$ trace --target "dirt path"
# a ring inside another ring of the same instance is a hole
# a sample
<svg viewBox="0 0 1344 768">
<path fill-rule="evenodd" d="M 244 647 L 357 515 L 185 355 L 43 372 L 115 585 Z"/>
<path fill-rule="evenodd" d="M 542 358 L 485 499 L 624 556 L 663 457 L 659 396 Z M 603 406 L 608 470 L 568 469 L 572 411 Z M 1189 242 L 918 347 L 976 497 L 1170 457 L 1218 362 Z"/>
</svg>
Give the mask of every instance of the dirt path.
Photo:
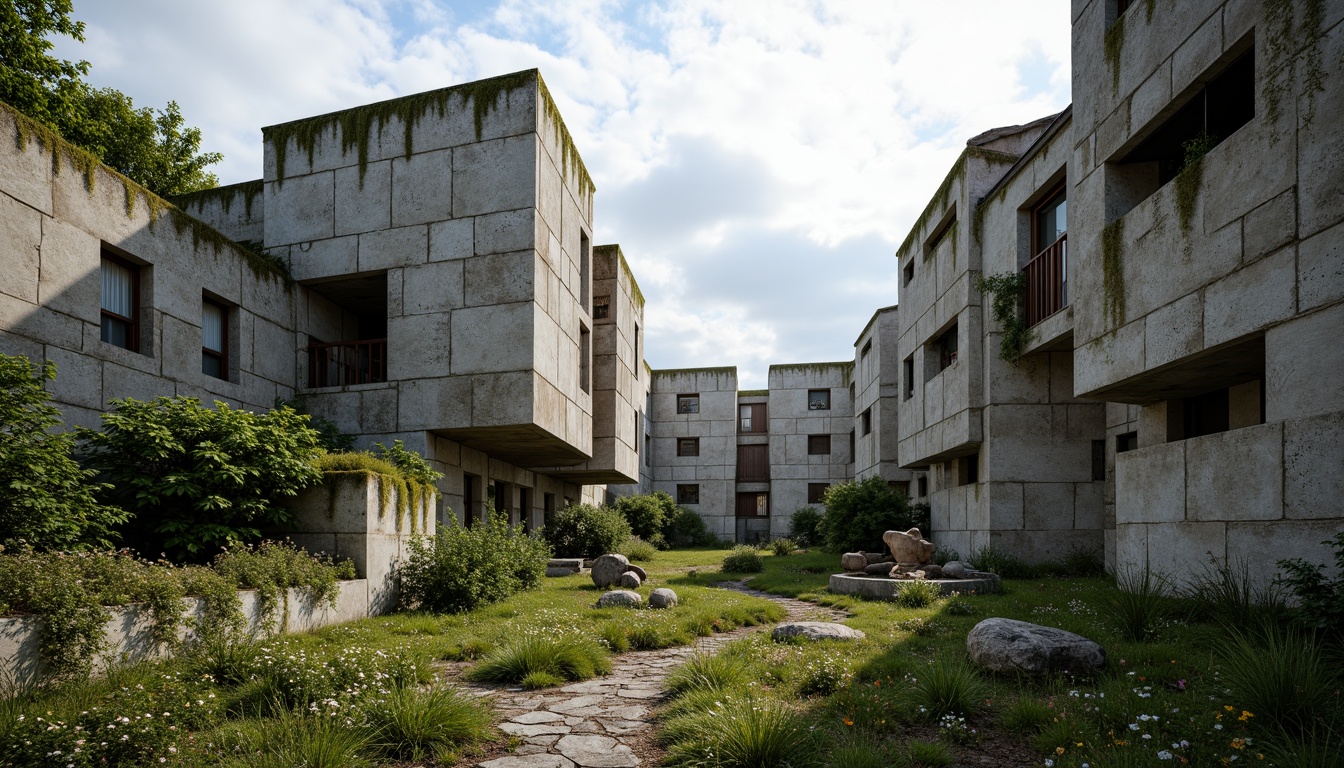
<svg viewBox="0 0 1344 768">
<path fill-rule="evenodd" d="M 653 723 L 654 707 L 665 698 L 664 681 L 669 671 L 696 653 L 712 653 L 733 640 L 763 629 L 753 626 L 699 639 L 693 646 L 623 653 L 615 657 L 611 675 L 553 689 L 530 691 L 507 687 L 460 683 L 476 695 L 492 696 L 503 719 L 500 729 L 522 741 L 511 753 L 491 755 L 470 764 L 482 768 L 621 768 L 658 765 L 663 753 L 657 742 Z M 844 617 L 843 612 L 750 589 L 741 582 L 723 582 L 717 586 L 776 601 L 787 610 L 787 621 L 834 621 Z"/>
</svg>

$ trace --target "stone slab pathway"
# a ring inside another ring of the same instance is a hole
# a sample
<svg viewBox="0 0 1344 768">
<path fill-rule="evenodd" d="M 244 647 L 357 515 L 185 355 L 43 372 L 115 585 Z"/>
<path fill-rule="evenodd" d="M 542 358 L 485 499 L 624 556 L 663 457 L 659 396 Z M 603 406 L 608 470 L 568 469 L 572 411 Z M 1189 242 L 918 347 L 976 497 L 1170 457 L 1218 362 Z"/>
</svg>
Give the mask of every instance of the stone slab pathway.
<svg viewBox="0 0 1344 768">
<path fill-rule="evenodd" d="M 464 689 L 479 696 L 492 696 L 503 719 L 499 729 L 523 741 L 511 754 L 471 764 L 480 768 L 628 768 L 657 765 L 661 750 L 657 744 L 653 724 L 654 708 L 665 696 L 663 682 L 669 671 L 696 653 L 714 653 L 727 643 L 763 628 L 747 627 L 699 639 L 693 646 L 625 653 L 615 656 L 611 675 L 557 688 L 529 691 L 508 687 L 460 682 Z M 843 612 L 746 588 L 742 582 L 724 582 L 717 586 L 776 601 L 787 610 L 787 621 L 834 621 L 846 616 Z"/>
</svg>

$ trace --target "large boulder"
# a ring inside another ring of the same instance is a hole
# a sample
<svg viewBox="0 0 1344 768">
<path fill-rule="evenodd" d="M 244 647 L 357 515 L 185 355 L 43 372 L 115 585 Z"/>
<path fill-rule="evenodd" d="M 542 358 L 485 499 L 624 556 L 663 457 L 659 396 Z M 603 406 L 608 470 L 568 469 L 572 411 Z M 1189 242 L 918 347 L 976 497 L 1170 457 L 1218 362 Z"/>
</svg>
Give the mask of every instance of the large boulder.
<svg viewBox="0 0 1344 768">
<path fill-rule="evenodd" d="M 912 528 L 907 531 L 888 531 L 884 533 L 883 540 L 890 550 L 892 558 L 898 563 L 920 565 L 930 562 L 935 548 L 932 543 L 924 539 L 918 528 Z"/>
<path fill-rule="evenodd" d="M 637 607 L 641 605 L 643 601 L 641 596 L 637 592 L 626 590 L 613 590 L 603 594 L 599 599 L 597 603 L 597 608 L 612 607 Z"/>
<path fill-rule="evenodd" d="M 863 553 L 846 553 L 842 554 L 841 561 L 842 568 L 847 572 L 862 572 L 867 567 L 868 563 L 867 559 Z"/>
<path fill-rule="evenodd" d="M 860 640 L 866 637 L 865 633 L 842 624 L 830 622 L 818 622 L 804 621 L 779 624 L 772 632 L 772 639 L 776 641 L 798 638 L 811 641 L 824 640 Z"/>
<path fill-rule="evenodd" d="M 955 579 L 967 578 L 972 569 L 966 564 L 960 561 L 953 560 L 946 563 L 942 566 L 942 572 L 946 578 Z"/>
<path fill-rule="evenodd" d="M 597 587 L 604 588 L 618 583 L 622 574 L 628 570 L 629 562 L 625 555 L 615 554 L 604 554 L 593 561 L 590 571 L 591 578 Z"/>
<path fill-rule="evenodd" d="M 649 598 L 649 604 L 651 608 L 659 609 L 664 608 L 669 608 L 677 606 L 679 601 L 677 595 L 672 589 L 666 588 L 657 588 L 652 591 Z"/>
<path fill-rule="evenodd" d="M 967 650 L 973 661 L 980 666 L 997 673 L 1019 673 L 1038 674 L 1050 671 L 1088 672 L 1100 669 L 1105 665 L 1105 651 L 1099 644 L 1080 635 L 1063 630 L 1005 618 L 989 618 L 978 623 L 967 636 Z"/>
<path fill-rule="evenodd" d="M 627 571 L 620 576 L 619 585 L 625 589 L 636 589 L 643 583 L 639 575 L 632 571 Z"/>
</svg>

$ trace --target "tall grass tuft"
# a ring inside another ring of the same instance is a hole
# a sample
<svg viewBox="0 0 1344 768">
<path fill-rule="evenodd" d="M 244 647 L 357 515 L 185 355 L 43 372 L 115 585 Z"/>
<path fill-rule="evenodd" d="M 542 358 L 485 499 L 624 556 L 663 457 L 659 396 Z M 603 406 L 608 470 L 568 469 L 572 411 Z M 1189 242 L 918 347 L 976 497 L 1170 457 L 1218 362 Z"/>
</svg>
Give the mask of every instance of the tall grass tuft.
<svg viewBox="0 0 1344 768">
<path fill-rule="evenodd" d="M 1003 550 L 990 546 L 986 546 L 970 553 L 969 562 L 974 565 L 976 569 L 993 573 L 1007 579 L 1028 579 L 1037 577 L 1039 573 L 1037 568 L 1024 560 Z"/>
<path fill-rule="evenodd" d="M 886 744 L 869 734 L 847 731 L 839 736 L 833 746 L 827 750 L 826 764 L 828 768 L 890 768 L 894 764 L 899 764 L 897 758 Z"/>
<path fill-rule="evenodd" d="M 801 768 L 817 765 L 818 746 L 815 734 L 802 716 L 782 703 L 750 697 L 734 698 L 725 697 L 717 706 L 668 721 L 662 737 L 670 742 L 666 764 L 686 768 L 712 765 L 721 768 L 760 768 L 771 766 Z"/>
<path fill-rule="evenodd" d="M 909 741 L 905 748 L 907 761 L 911 768 L 950 768 L 953 764 L 953 759 L 946 747 L 941 744 L 916 739 Z"/>
<path fill-rule="evenodd" d="M 1160 573 L 1155 573 L 1145 568 L 1137 571 L 1129 570 L 1117 575 L 1115 591 L 1109 593 L 1104 600 L 1107 611 L 1115 628 L 1124 639 L 1134 642 L 1144 642 L 1151 638 L 1159 628 L 1162 620 L 1168 618 L 1172 612 L 1171 598 L 1172 590 L 1169 580 Z"/>
<path fill-rule="evenodd" d="M 637 536 L 631 535 L 615 550 L 620 554 L 624 554 L 631 562 L 648 562 L 653 560 L 657 553 L 655 545 Z"/>
<path fill-rule="evenodd" d="M 916 681 L 910 687 L 911 702 L 919 707 L 922 715 L 932 722 L 948 714 L 963 716 L 974 712 L 985 698 L 986 685 L 971 665 L 941 656 L 931 665 L 918 674 Z"/>
<path fill-rule="evenodd" d="M 609 672 L 611 668 L 607 650 L 600 643 L 585 638 L 571 637 L 556 638 L 530 634 L 503 644 L 466 672 L 465 678 L 472 681 L 521 684 L 526 682 L 538 687 L 542 681 L 553 682 L 557 680 L 578 681 Z"/>
<path fill-rule="evenodd" d="M 797 544 L 790 538 L 777 538 L 770 541 L 770 548 L 774 555 L 779 556 L 787 556 L 793 554 L 798 548 Z"/>
<path fill-rule="evenodd" d="M 275 719 L 249 720 L 242 722 L 221 737 L 224 745 L 238 756 L 228 764 L 240 768 L 293 768 L 300 765 L 306 768 L 364 768 L 372 763 L 361 754 L 368 744 L 365 731 L 348 727 L 343 719 L 327 717 L 307 717 L 281 709 Z"/>
<path fill-rule="evenodd" d="M 1202 572 L 1191 579 L 1184 591 L 1198 617 L 1231 626 L 1240 626 L 1248 615 L 1261 614 L 1282 614 L 1286 608 L 1281 589 L 1274 584 L 1264 585 L 1257 584 L 1250 565 L 1244 560 L 1235 564 L 1218 561 L 1211 555 Z"/>
<path fill-rule="evenodd" d="M 749 676 L 746 664 L 737 657 L 727 654 L 696 654 L 683 664 L 672 671 L 666 679 L 665 687 L 675 695 L 682 695 L 689 692 L 701 690 L 716 691 L 730 689 L 744 684 Z"/>
<path fill-rule="evenodd" d="M 1294 737 L 1328 728 L 1340 715 L 1340 687 L 1343 682 L 1339 666 L 1327 657 L 1328 650 L 1315 636 L 1304 633 L 1291 624 L 1281 628 L 1267 623 L 1258 628 L 1247 631 L 1231 629 L 1227 640 L 1216 648 L 1221 661 L 1221 681 L 1230 690 L 1233 700 L 1253 715 L 1252 724 L 1268 733 L 1282 733 Z"/>
<path fill-rule="evenodd" d="M 248 680 L 255 667 L 260 651 L 255 643 L 242 642 L 235 638 L 211 636 L 194 646 L 186 656 L 187 669 L 195 677 L 208 676 L 220 685 L 235 686 Z"/>
<path fill-rule="evenodd" d="M 1056 712 L 1039 699 L 1024 696 L 1017 699 L 1004 710 L 998 719 L 997 724 L 1003 730 L 1019 734 L 1033 734 L 1042 730 L 1056 716 Z"/>
<path fill-rule="evenodd" d="M 892 600 L 899 605 L 909 608 L 923 608 L 933 604 L 941 598 L 941 591 L 940 586 L 930 581 L 914 580 L 900 584 L 893 595 Z"/>
<path fill-rule="evenodd" d="M 487 738 L 492 717 L 489 709 L 479 701 L 447 686 L 428 689 L 402 688 L 371 704 L 365 710 L 370 746 L 387 758 L 418 761 L 428 758 L 441 759 L 459 746 L 478 742 Z"/>
</svg>

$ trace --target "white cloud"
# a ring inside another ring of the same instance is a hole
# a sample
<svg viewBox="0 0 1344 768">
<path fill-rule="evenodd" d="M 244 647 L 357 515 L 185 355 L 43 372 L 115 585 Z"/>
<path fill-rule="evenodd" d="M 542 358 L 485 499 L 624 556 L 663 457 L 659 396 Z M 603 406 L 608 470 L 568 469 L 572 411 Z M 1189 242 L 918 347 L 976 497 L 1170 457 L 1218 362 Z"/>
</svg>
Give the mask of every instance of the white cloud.
<svg viewBox="0 0 1344 768">
<path fill-rule="evenodd" d="M 172 97 L 227 160 L 218 170 L 225 183 L 258 177 L 261 166 L 260 126 L 520 69 L 540 67 L 598 186 L 595 242 L 620 242 L 646 290 L 649 359 L 660 367 L 737 363 L 748 381 L 761 384 L 766 363 L 843 358 L 874 308 L 896 302 L 893 251 L 969 137 L 994 126 L 1025 122 L 1061 109 L 1069 100 L 1069 5 L 1062 0 L 945 3 L 777 0 L 664 0 L 658 3 L 504 1 L 492 8 L 418 0 L 233 0 L 229 3 L 124 0 L 77 5 L 76 16 L 89 22 L 88 45 L 58 52 L 92 61 L 94 82 L 118 87 L 142 104 L 161 105 Z M 770 275 L 771 297 L 716 282 L 723 276 Z"/>
</svg>

